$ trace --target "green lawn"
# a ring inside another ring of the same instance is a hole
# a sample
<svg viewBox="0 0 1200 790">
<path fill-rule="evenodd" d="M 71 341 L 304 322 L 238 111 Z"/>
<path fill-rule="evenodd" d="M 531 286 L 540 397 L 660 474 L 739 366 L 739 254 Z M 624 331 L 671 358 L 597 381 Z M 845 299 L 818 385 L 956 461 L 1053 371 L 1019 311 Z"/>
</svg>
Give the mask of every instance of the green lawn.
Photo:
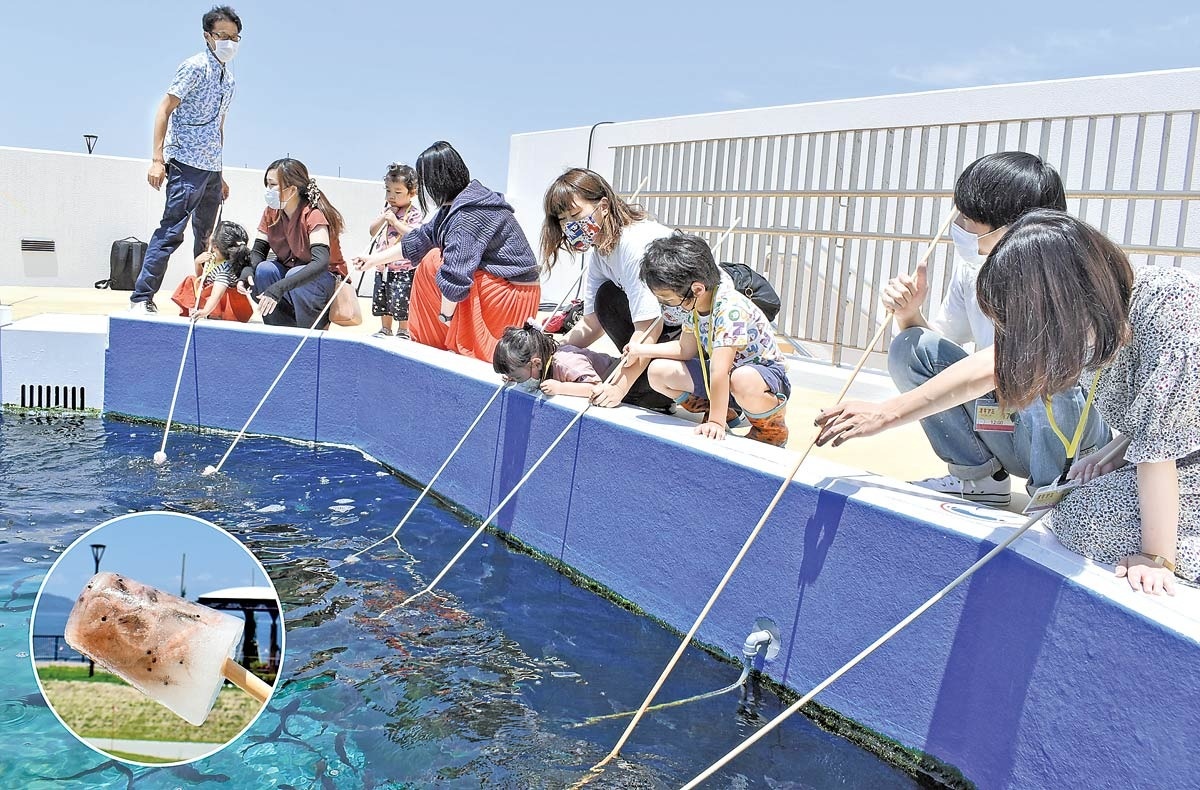
<svg viewBox="0 0 1200 790">
<path fill-rule="evenodd" d="M 127 760 L 150 764 L 153 763 L 173 763 L 178 761 L 174 759 L 154 757 L 125 752 L 117 750 L 104 750 L 109 754 L 117 758 Z"/>
<path fill-rule="evenodd" d="M 124 684 L 122 679 L 98 667 L 96 668 L 94 677 L 88 677 L 88 663 L 72 664 L 60 664 L 39 664 L 37 670 L 39 678 L 44 682 L 51 680 L 97 682 Z"/>
<path fill-rule="evenodd" d="M 189 724 L 165 707 L 123 682 L 48 679 L 39 667 L 39 673 L 49 702 L 66 723 L 78 734 L 85 737 L 108 737 L 122 739 L 224 743 L 235 737 L 258 712 L 260 704 L 241 690 L 228 687 L 222 690 L 206 722 L 200 728 Z M 86 666 L 82 673 L 86 679 Z"/>
</svg>

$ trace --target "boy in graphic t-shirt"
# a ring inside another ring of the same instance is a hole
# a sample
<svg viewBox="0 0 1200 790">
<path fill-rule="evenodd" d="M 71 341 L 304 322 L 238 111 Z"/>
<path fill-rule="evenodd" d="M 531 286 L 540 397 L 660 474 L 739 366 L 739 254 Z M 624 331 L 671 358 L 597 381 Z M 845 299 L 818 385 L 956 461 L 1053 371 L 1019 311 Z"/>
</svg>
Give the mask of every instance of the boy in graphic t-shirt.
<svg viewBox="0 0 1200 790">
<path fill-rule="evenodd" d="M 705 413 L 696 433 L 722 440 L 728 427 L 736 427 L 741 409 L 752 425 L 748 438 L 783 447 L 789 435 L 783 416 L 791 389 L 782 355 L 767 318 L 753 302 L 734 288 L 729 278 L 723 278 L 707 244 L 699 237 L 678 233 L 651 242 L 642 261 L 641 277 L 666 311 L 675 313 L 682 319 L 682 333 L 678 341 L 654 344 L 632 344 L 627 347 L 627 360 L 651 358 L 648 373 L 650 385 L 689 411 Z"/>
</svg>

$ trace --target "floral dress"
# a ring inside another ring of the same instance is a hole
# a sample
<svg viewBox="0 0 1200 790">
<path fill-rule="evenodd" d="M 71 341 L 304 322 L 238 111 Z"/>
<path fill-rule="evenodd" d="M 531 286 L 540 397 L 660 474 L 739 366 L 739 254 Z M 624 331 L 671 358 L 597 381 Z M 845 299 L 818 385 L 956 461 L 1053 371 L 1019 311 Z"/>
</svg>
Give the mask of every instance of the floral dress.
<svg viewBox="0 0 1200 790">
<path fill-rule="evenodd" d="M 1179 514 L 1176 574 L 1189 581 L 1200 580 L 1200 277 L 1173 267 L 1148 266 L 1138 271 L 1131 299 L 1129 319 L 1133 335 L 1101 375 L 1094 404 L 1109 425 L 1131 440 L 1124 457 L 1132 464 L 1083 485 L 1063 500 L 1051 515 L 1048 526 L 1065 547 L 1099 562 L 1110 564 L 1141 551 L 1141 522 L 1135 465 L 1139 463 L 1176 460 L 1179 480 Z M 1090 380 L 1095 373 L 1084 371 L 1084 379 Z"/>
<path fill-rule="evenodd" d="M 413 262 L 403 259 L 387 264 L 387 270 L 376 273 L 372 299 L 372 316 L 391 316 L 400 321 L 407 321 L 409 317 L 409 307 L 415 268 L 419 262 Z M 402 235 L 389 223 L 375 250 L 389 248 L 399 243 Z M 411 204 L 404 214 L 403 221 L 412 226 L 420 225 L 424 216 L 416 204 Z"/>
</svg>

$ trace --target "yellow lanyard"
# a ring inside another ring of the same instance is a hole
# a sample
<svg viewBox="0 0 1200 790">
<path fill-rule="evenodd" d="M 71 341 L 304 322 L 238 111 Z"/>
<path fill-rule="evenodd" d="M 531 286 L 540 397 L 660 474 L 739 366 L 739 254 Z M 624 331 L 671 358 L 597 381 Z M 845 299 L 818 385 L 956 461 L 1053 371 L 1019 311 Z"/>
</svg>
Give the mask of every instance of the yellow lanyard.
<svg viewBox="0 0 1200 790">
<path fill-rule="evenodd" d="M 544 366 L 542 377 L 543 382 L 549 374 L 551 368 L 552 360 L 552 354 L 547 360 Z"/>
<path fill-rule="evenodd" d="M 711 395 L 709 379 L 705 356 L 705 351 L 699 331 L 699 317 L 697 312 L 694 308 L 692 312 L 693 325 L 692 329 L 697 341 L 698 350 L 698 354 L 704 382 L 706 396 L 711 403 Z M 712 328 L 710 325 L 710 336 L 712 332 Z"/>
<path fill-rule="evenodd" d="M 1066 449 L 1068 468 L 1074 460 L 1086 425 L 1088 414 L 1092 405 L 1099 379 L 1103 370 L 1098 370 L 1092 383 L 1076 429 L 1073 438 L 1069 441 L 1057 425 L 1054 416 L 1050 400 L 1043 398 L 1043 402 L 1050 426 Z"/>
</svg>

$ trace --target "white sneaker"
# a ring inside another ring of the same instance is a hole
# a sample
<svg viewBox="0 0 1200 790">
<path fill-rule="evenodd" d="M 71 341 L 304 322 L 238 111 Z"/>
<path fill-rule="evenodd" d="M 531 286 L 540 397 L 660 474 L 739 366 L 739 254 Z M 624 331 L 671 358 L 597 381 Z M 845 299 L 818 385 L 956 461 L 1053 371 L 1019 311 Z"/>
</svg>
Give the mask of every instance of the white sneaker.
<svg viewBox="0 0 1200 790">
<path fill-rule="evenodd" d="M 130 313 L 141 315 L 154 315 L 158 312 L 155 304 L 151 301 L 144 301 L 142 302 L 131 302 L 129 310 Z"/>
<path fill-rule="evenodd" d="M 979 480 L 964 480 L 954 475 L 947 475 L 942 477 L 914 481 L 910 484 L 936 492 L 960 497 L 971 502 L 1000 507 L 1008 506 L 1011 501 L 1011 476 L 998 481 L 990 475 Z"/>
</svg>

